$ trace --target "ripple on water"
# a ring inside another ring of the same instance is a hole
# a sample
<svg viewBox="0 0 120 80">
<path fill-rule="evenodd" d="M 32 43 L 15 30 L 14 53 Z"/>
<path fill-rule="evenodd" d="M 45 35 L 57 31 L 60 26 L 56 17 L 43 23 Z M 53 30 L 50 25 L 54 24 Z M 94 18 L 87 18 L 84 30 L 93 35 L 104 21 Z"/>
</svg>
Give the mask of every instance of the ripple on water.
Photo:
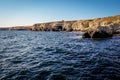
<svg viewBox="0 0 120 80">
<path fill-rule="evenodd" d="M 47 80 L 49 77 L 51 73 L 51 71 L 43 70 L 39 72 L 34 76 L 33 76 L 31 80 Z"/>
<path fill-rule="evenodd" d="M 120 78 L 120 48 L 119 50 L 120 44 L 120 38 L 118 37 L 109 38 L 105 39 L 82 39 L 78 37 L 82 33 L 68 32 L 41 32 L 21 31 L 1 31 L 0 40 L 0 80 L 119 80 Z"/>
</svg>

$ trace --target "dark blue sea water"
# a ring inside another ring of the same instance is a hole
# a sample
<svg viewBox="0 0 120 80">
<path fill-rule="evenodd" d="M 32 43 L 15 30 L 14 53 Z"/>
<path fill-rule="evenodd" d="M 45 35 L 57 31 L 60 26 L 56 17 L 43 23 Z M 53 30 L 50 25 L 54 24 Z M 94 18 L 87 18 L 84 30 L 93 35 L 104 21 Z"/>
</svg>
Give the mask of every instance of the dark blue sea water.
<svg viewBox="0 0 120 80">
<path fill-rule="evenodd" d="M 111 38 L 103 39 L 83 39 L 80 37 L 82 33 L 76 32 L 44 32 L 24 31 L 0 31 L 0 80 L 120 80 L 120 38 L 119 36 L 115 36 Z"/>
</svg>

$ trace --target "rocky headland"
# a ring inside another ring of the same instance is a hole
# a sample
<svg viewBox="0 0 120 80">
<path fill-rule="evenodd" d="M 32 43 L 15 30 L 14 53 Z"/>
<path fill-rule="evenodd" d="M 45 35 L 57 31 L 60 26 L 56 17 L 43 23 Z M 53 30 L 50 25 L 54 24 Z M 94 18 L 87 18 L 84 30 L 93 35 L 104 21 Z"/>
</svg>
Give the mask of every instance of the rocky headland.
<svg viewBox="0 0 120 80">
<path fill-rule="evenodd" d="M 114 35 L 120 35 L 120 15 L 116 15 L 118 16 L 112 16 L 100 18 L 86 20 L 82 20 L 68 21 L 63 21 L 65 20 L 53 22 L 43 23 L 38 23 L 31 26 L 18 26 L 6 28 L 0 28 L 0 30 L 25 30 L 40 31 L 79 31 L 84 32 L 83 37 L 84 38 L 103 38 L 110 37 Z"/>
</svg>

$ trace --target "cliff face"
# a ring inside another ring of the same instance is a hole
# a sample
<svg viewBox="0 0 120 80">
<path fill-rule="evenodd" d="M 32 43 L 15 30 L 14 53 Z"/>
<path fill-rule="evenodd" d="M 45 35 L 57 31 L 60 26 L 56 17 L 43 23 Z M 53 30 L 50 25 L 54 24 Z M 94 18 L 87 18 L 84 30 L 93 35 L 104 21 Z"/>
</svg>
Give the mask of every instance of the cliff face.
<svg viewBox="0 0 120 80">
<path fill-rule="evenodd" d="M 15 27 L 10 27 L 9 30 L 32 30 L 32 26 L 17 26 Z"/>
<path fill-rule="evenodd" d="M 90 29 L 95 30 L 99 27 L 105 27 L 109 28 L 112 32 L 115 32 L 119 30 L 120 28 L 120 16 L 110 16 L 112 17 L 99 18 L 88 20 L 83 20 L 69 21 L 63 21 L 55 22 L 45 23 L 41 23 L 35 24 L 33 25 L 31 30 L 38 31 L 84 31 L 82 32 L 90 30 L 92 30 Z"/>
<path fill-rule="evenodd" d="M 57 22 L 54 22 L 46 23 L 34 24 L 32 30 L 39 31 L 72 31 L 73 30 L 72 26 L 74 21 L 61 21 Z"/>
<path fill-rule="evenodd" d="M 0 30 L 9 30 L 9 27 L 4 27 L 6 28 L 0 28 Z"/>
</svg>

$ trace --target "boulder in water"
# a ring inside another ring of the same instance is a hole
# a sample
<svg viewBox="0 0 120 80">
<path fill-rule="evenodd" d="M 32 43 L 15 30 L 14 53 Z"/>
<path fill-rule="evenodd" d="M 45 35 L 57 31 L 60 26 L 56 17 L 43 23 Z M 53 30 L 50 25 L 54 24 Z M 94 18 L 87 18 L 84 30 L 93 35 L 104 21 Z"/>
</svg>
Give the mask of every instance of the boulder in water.
<svg viewBox="0 0 120 80">
<path fill-rule="evenodd" d="M 83 38 L 105 38 L 112 37 L 113 32 L 112 31 L 112 30 L 107 27 L 96 27 L 98 28 L 89 30 L 82 35 Z"/>
</svg>

